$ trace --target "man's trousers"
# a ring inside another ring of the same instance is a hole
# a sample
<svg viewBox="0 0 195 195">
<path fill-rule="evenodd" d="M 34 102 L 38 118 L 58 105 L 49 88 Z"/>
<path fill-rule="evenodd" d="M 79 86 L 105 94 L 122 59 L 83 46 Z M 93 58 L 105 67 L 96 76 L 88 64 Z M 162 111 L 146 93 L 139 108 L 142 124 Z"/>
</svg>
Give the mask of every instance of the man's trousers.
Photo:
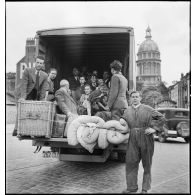
<svg viewBox="0 0 195 195">
<path fill-rule="evenodd" d="M 134 128 L 130 130 L 130 134 L 127 151 L 126 154 L 126 174 L 127 190 L 131 191 L 135 191 L 134 192 L 138 190 L 138 186 L 137 182 L 138 172 L 140 160 L 142 160 L 142 164 L 144 169 L 143 179 L 142 186 L 142 190 L 149 190 L 151 187 L 151 173 L 152 159 L 154 151 L 154 139 L 153 134 L 148 135 L 144 134 L 146 128 Z"/>
</svg>

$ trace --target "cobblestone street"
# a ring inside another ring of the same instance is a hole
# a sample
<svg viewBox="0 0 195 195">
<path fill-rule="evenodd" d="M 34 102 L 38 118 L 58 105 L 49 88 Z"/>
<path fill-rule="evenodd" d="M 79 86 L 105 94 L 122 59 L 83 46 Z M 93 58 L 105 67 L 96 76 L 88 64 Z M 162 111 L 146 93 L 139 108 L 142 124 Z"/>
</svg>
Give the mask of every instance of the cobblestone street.
<svg viewBox="0 0 195 195">
<path fill-rule="evenodd" d="M 110 160 L 105 163 L 68 162 L 62 162 L 55 158 L 42 158 L 42 152 L 36 154 L 32 153 L 35 149 L 30 140 L 20 141 L 15 137 L 11 137 L 11 133 L 13 129 L 13 125 L 7 125 L 6 134 L 6 193 L 84 193 L 119 193 L 126 188 L 125 179 L 125 163 L 121 163 L 114 160 Z M 184 140 L 179 138 L 175 139 L 171 139 L 164 143 L 155 142 L 155 151 L 153 160 L 152 175 L 152 189 L 148 192 L 153 193 L 189 193 L 189 144 L 184 142 Z M 143 171 L 142 166 L 140 163 L 139 178 L 139 191 L 140 193 Z M 41 150 L 49 150 L 49 148 L 44 148 Z"/>
</svg>

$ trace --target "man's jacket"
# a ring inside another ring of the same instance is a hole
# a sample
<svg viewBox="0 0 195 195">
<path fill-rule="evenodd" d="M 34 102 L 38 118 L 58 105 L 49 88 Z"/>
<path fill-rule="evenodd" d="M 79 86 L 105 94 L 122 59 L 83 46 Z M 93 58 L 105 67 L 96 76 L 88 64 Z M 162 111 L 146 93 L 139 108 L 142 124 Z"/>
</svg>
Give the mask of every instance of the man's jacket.
<svg viewBox="0 0 195 195">
<path fill-rule="evenodd" d="M 65 114 L 68 114 L 66 113 L 70 112 L 74 114 L 77 114 L 77 105 L 73 98 L 71 97 L 67 91 L 62 88 L 60 88 L 60 89 L 56 91 L 55 96 L 55 98 L 57 102 L 57 104 L 60 110 Z"/>
<path fill-rule="evenodd" d="M 35 87 L 36 83 L 36 69 L 34 68 L 26 68 L 24 71 L 22 79 L 21 88 L 21 98 L 22 98 L 26 99 L 28 95 Z M 47 80 L 48 76 L 45 72 L 41 71 L 39 73 L 39 90 L 40 100 L 43 100 L 45 96 L 46 92 L 46 91 L 48 88 L 48 84 Z"/>
</svg>

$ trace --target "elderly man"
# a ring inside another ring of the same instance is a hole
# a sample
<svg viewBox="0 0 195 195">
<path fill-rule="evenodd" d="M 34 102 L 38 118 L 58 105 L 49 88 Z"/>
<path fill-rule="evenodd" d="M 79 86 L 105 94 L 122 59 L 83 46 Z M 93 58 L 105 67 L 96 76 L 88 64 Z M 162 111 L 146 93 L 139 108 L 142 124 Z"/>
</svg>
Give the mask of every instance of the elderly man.
<svg viewBox="0 0 195 195">
<path fill-rule="evenodd" d="M 137 180 L 139 164 L 142 159 L 142 163 L 144 170 L 142 186 L 142 193 L 146 193 L 151 187 L 151 173 L 152 159 L 154 151 L 154 139 L 153 134 L 157 131 L 161 131 L 163 125 L 165 121 L 165 119 L 163 115 L 155 110 L 149 106 L 140 103 L 141 99 L 140 93 L 136 91 L 132 91 L 130 95 L 132 105 L 127 108 L 124 112 L 124 114 L 122 118 L 126 120 L 130 129 L 130 134 L 128 143 L 128 147 L 126 153 L 126 175 L 127 189 L 122 193 L 135 193 L 138 189 Z"/>
<path fill-rule="evenodd" d="M 64 79 L 60 81 L 60 89 L 56 91 L 55 96 L 55 98 L 57 102 L 57 104 L 60 110 L 63 114 L 65 114 L 69 117 L 73 114 L 77 114 L 77 105 L 73 98 L 70 96 L 69 89 L 69 82 L 66 80 Z"/>
<path fill-rule="evenodd" d="M 38 56 L 36 57 L 35 68 L 26 68 L 24 71 L 20 87 L 19 91 L 16 98 L 17 100 L 19 97 L 19 101 L 24 100 L 32 100 L 41 101 L 45 99 L 46 91 L 48 87 L 47 79 L 48 75 L 44 72 L 43 73 L 42 69 L 44 65 L 44 57 L 42 56 Z M 14 136 L 18 135 L 17 134 L 17 129 L 18 125 L 17 116 L 16 117 L 16 121 L 14 130 L 12 134 Z"/>
<path fill-rule="evenodd" d="M 122 115 L 124 111 L 128 106 L 127 100 L 126 97 L 127 87 L 128 83 L 126 78 L 121 74 L 122 65 L 119 60 L 114 60 L 110 65 L 112 75 L 113 75 L 111 79 L 111 84 L 108 101 L 108 106 L 111 112 L 112 119 L 115 120 L 120 120 L 120 118 Z"/>
</svg>

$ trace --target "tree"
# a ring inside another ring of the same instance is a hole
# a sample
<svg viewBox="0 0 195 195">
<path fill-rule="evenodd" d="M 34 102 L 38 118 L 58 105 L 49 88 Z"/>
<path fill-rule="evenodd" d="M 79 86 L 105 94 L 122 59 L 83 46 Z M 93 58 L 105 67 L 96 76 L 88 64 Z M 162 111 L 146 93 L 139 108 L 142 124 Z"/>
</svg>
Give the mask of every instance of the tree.
<svg viewBox="0 0 195 195">
<path fill-rule="evenodd" d="M 142 97 L 142 103 L 144 103 L 154 108 L 155 108 L 155 106 L 157 103 L 158 102 L 162 100 L 163 98 L 162 94 L 159 92 L 155 90 L 149 90 L 151 91 L 147 91 Z"/>
</svg>

